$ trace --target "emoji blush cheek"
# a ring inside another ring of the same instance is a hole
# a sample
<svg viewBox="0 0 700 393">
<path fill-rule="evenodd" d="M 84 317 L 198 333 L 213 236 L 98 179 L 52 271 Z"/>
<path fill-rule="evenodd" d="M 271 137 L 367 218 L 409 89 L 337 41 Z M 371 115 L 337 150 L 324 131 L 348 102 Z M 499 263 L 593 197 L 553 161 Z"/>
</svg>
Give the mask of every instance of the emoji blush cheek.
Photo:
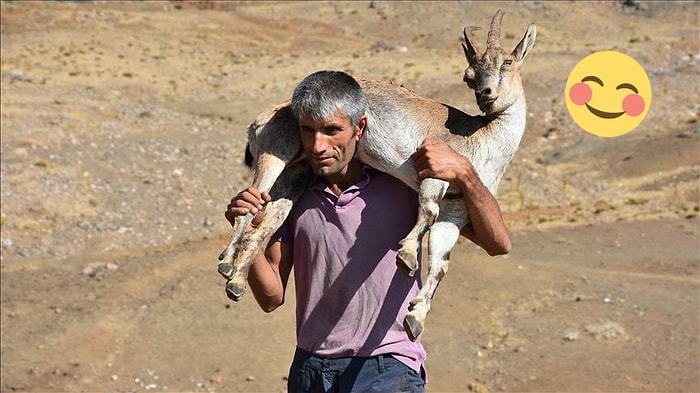
<svg viewBox="0 0 700 393">
<path fill-rule="evenodd" d="M 572 102 L 577 105 L 583 105 L 591 101 L 592 95 L 592 91 L 590 87 L 584 83 L 581 82 L 574 84 L 571 88 L 569 92 L 569 96 Z"/>
<path fill-rule="evenodd" d="M 624 112 L 628 115 L 634 117 L 638 116 L 643 113 L 645 108 L 645 104 L 644 99 L 640 96 L 636 94 L 630 94 L 623 99 L 622 106 Z"/>
</svg>

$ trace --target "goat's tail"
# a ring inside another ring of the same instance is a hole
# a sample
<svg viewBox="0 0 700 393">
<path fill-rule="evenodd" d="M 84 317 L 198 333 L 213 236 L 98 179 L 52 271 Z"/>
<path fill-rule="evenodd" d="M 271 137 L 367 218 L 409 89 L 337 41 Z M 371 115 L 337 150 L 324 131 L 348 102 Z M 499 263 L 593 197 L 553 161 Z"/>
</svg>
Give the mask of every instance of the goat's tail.
<svg viewBox="0 0 700 393">
<path fill-rule="evenodd" d="M 254 158 L 251 151 L 250 152 L 250 148 L 249 144 L 246 145 L 244 163 L 248 168 L 252 168 L 253 166 Z"/>
</svg>

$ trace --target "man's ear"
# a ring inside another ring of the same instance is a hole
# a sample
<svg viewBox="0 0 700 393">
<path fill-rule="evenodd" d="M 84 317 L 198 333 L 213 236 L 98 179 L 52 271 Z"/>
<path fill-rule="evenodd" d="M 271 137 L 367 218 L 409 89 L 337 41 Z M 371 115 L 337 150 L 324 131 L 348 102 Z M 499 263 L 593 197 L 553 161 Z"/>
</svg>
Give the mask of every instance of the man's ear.
<svg viewBox="0 0 700 393">
<path fill-rule="evenodd" d="M 358 120 L 357 127 L 357 131 L 356 135 L 358 140 L 362 137 L 363 134 L 367 124 L 367 120 L 366 115 L 364 115 Z"/>
</svg>

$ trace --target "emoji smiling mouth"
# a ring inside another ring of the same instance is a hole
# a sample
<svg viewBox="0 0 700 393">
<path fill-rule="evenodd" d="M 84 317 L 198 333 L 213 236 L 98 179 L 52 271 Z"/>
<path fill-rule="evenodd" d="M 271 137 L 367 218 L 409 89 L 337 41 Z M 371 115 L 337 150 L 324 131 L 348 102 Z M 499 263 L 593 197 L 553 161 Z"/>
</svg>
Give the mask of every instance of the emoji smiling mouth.
<svg viewBox="0 0 700 393">
<path fill-rule="evenodd" d="M 596 109 L 587 104 L 585 104 L 585 105 L 590 112 L 596 116 L 606 119 L 613 119 L 618 117 L 624 114 L 626 112 L 621 112 L 615 113 L 607 112 Z"/>
</svg>

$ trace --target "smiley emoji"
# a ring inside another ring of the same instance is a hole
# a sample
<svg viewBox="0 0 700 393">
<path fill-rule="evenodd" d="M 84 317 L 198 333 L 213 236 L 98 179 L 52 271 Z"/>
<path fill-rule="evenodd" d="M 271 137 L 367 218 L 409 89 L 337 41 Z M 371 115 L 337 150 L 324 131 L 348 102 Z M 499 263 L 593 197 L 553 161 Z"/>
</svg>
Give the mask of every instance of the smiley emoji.
<svg viewBox="0 0 700 393">
<path fill-rule="evenodd" d="M 567 109 L 576 123 L 586 131 L 594 135 L 605 137 L 613 137 L 626 134 L 640 124 L 648 112 L 651 102 L 651 86 L 647 74 L 638 62 L 628 55 L 613 51 L 600 51 L 587 56 L 576 65 L 570 73 L 566 84 L 565 95 Z"/>
</svg>

